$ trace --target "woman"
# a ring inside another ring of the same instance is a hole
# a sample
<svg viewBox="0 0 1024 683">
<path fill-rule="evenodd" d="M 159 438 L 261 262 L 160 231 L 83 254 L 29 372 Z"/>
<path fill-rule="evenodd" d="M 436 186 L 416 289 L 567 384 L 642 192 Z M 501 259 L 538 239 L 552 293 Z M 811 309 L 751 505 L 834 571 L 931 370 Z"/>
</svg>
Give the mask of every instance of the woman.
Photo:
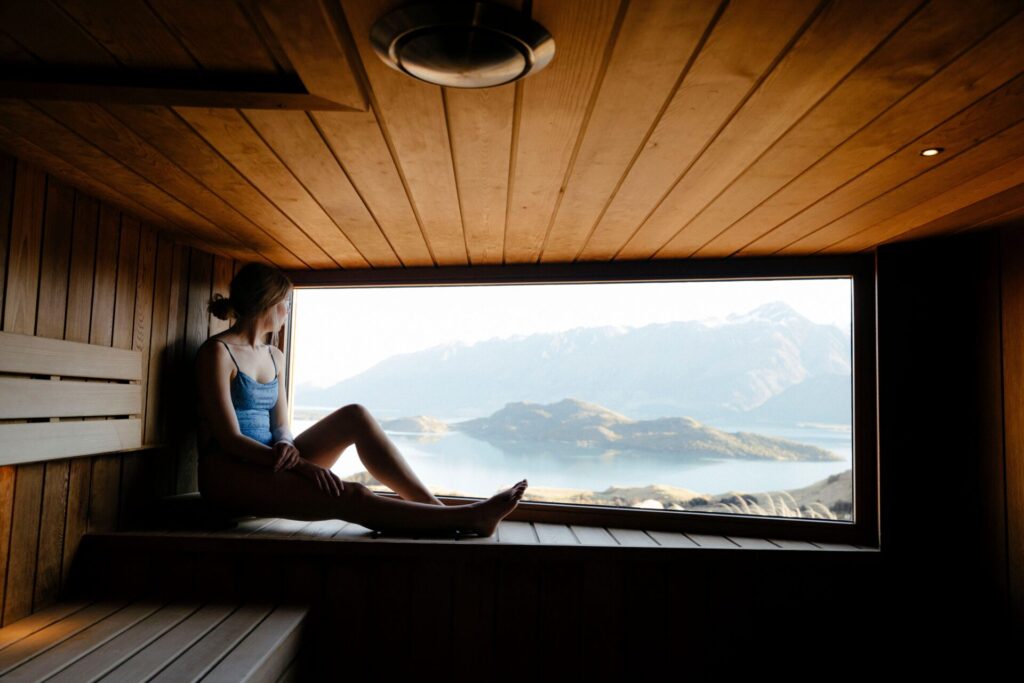
<svg viewBox="0 0 1024 683">
<path fill-rule="evenodd" d="M 379 531 L 457 533 L 490 537 L 500 521 L 516 507 L 527 486 L 526 479 L 486 500 L 451 506 L 442 504 L 420 481 L 368 411 L 359 404 L 345 405 L 293 438 L 287 423 L 287 400 L 280 374 L 285 366 L 284 354 L 273 345 L 260 343 L 268 333 L 281 329 L 290 308 L 292 284 L 280 270 L 254 261 L 242 267 L 231 282 L 229 299 L 218 295 L 208 304 L 211 313 L 221 319 L 236 318 L 234 325 L 204 342 L 197 352 L 196 365 L 199 412 L 199 486 L 202 496 L 221 508 L 239 515 L 273 516 L 304 520 L 339 518 Z M 342 481 L 330 470 L 346 447 L 353 444 L 370 474 L 396 492 L 403 500 L 379 496 L 362 484 Z"/>
</svg>

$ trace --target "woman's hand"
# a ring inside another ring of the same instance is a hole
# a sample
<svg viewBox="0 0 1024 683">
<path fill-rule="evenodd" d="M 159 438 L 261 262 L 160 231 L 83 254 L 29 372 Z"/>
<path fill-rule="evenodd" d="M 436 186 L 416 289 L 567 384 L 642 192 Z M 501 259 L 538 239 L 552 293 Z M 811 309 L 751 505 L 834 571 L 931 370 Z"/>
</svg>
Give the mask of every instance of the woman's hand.
<svg viewBox="0 0 1024 683">
<path fill-rule="evenodd" d="M 302 460 L 300 453 L 293 443 L 285 441 L 279 441 L 273 445 L 276 458 L 273 467 L 274 472 L 291 469 L 298 465 Z"/>
<path fill-rule="evenodd" d="M 295 472 L 315 482 L 320 490 L 339 497 L 344 490 L 344 482 L 335 474 L 331 471 L 307 460 L 302 460 L 294 469 Z"/>
</svg>

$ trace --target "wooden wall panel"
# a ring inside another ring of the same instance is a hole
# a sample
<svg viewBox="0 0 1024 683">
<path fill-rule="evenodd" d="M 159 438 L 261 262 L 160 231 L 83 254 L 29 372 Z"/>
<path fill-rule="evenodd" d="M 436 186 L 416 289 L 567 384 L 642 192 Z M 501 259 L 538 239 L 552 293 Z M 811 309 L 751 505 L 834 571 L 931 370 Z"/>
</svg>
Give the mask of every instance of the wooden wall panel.
<svg viewBox="0 0 1024 683">
<path fill-rule="evenodd" d="M 1022 389 L 1024 385 L 1024 221 L 1018 221 L 1014 227 L 1003 229 L 1001 237 L 1002 366 L 1004 401 L 1005 492 L 1006 498 L 1007 575 L 1010 588 L 1010 610 L 1014 631 L 1012 635 L 1017 643 L 1024 634 L 1024 393 Z"/>
<path fill-rule="evenodd" d="M 194 410 L 188 391 L 193 352 L 212 330 L 204 306 L 215 286 L 225 292 L 240 263 L 183 245 L 171 234 L 51 176 L 25 160 L 0 154 L 0 303 L 2 330 L 144 351 L 144 448 L 134 451 L 0 467 L 0 627 L 55 602 L 67 588 L 70 572 L 84 532 L 136 528 L 143 523 L 148 504 L 159 496 L 195 490 L 195 453 L 181 456 L 181 449 L 195 449 L 186 436 L 190 431 L 188 419 Z M 216 332 L 227 326 L 217 320 Z"/>
</svg>

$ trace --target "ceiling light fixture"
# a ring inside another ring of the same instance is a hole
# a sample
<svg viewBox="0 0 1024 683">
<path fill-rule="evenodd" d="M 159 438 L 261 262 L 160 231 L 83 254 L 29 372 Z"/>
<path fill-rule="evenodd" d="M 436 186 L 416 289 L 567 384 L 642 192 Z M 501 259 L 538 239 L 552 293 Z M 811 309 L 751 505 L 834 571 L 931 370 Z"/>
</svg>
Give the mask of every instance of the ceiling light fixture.
<svg viewBox="0 0 1024 683">
<path fill-rule="evenodd" d="M 921 156 L 930 157 L 935 156 L 943 152 L 945 148 L 938 147 L 933 148 L 927 148 L 921 151 L 920 154 Z"/>
<path fill-rule="evenodd" d="M 444 0 L 401 7 L 378 19 L 371 28 L 370 41 L 375 52 L 388 66 L 418 79 L 437 85 L 462 88 L 481 88 L 498 86 L 520 79 L 545 67 L 554 56 L 554 40 L 545 28 L 522 13 L 503 5 L 471 0 Z"/>
</svg>

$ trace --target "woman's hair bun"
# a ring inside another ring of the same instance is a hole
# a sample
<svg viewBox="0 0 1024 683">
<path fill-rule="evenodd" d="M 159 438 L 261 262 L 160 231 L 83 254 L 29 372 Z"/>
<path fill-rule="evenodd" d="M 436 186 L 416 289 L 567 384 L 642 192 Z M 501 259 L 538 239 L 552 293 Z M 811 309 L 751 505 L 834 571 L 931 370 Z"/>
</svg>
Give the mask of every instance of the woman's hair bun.
<svg viewBox="0 0 1024 683">
<path fill-rule="evenodd" d="M 223 320 L 228 320 L 230 316 L 236 313 L 233 303 L 230 297 L 225 297 L 219 293 L 215 293 L 212 300 L 209 303 L 209 311 L 217 318 Z"/>
</svg>

